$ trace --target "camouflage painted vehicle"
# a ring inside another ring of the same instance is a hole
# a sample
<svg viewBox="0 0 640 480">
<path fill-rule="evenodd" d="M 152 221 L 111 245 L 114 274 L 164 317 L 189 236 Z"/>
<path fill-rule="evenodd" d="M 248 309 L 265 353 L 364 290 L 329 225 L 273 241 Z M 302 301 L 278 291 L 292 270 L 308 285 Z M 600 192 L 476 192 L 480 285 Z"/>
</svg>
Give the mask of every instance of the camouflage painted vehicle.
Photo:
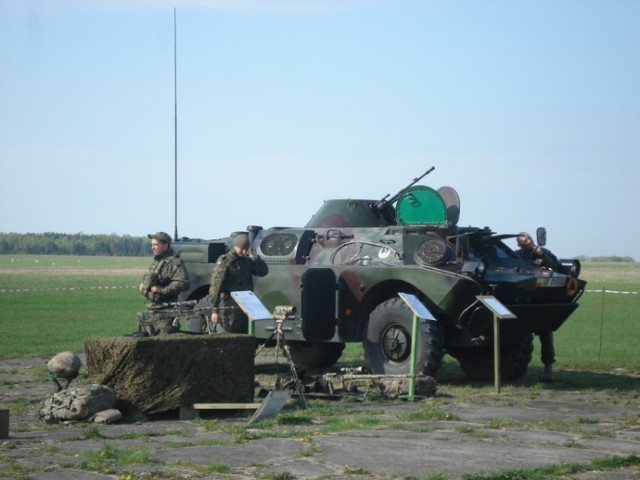
<svg viewBox="0 0 640 480">
<path fill-rule="evenodd" d="M 517 235 L 497 235 L 488 228 L 462 227 L 457 226 L 460 209 L 458 194 L 451 187 L 433 188 L 416 185 L 432 168 L 390 199 L 374 200 L 353 199 L 327 200 L 304 227 L 247 227 L 250 238 L 269 267 L 269 275 L 255 280 L 255 294 L 271 312 L 278 305 L 293 305 L 297 312 L 288 319 L 287 340 L 295 363 L 318 367 L 328 367 L 338 361 L 346 342 L 362 342 L 366 360 L 373 374 L 400 374 L 409 372 L 413 313 L 398 296 L 401 291 L 415 295 L 438 321 L 420 321 L 417 353 L 418 371 L 435 376 L 446 352 L 455 357 L 468 376 L 478 379 L 493 378 L 493 315 L 477 299 L 477 295 L 493 295 L 517 316 L 517 320 L 502 321 L 500 335 L 501 371 L 504 379 L 515 379 L 524 375 L 532 356 L 533 334 L 557 330 L 575 309 L 587 282 L 578 279 L 581 264 L 576 260 L 560 260 L 566 273 L 541 269 L 520 258 L 503 240 Z M 232 246 L 233 234 L 227 238 L 211 241 L 183 239 L 173 245 L 188 267 L 192 289 L 183 293 L 182 300 L 198 300 L 207 294 L 214 261 Z M 272 331 L 267 322 L 256 322 L 255 334 L 260 339 L 268 339 Z"/>
</svg>

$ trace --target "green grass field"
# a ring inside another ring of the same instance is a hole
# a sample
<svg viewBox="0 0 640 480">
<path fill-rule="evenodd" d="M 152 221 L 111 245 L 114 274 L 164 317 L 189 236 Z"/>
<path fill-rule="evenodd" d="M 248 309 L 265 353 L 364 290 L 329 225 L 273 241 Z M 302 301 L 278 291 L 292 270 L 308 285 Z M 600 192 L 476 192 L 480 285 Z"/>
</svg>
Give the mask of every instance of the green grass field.
<svg viewBox="0 0 640 480">
<path fill-rule="evenodd" d="M 88 336 L 119 335 L 136 330 L 136 312 L 144 310 L 145 301 L 136 288 L 150 262 L 150 258 L 126 257 L 24 256 L 0 255 L 0 323 L 3 333 L 0 348 L 0 357 L 16 357 L 34 355 L 47 355 L 65 350 L 82 351 L 84 338 Z"/>
<path fill-rule="evenodd" d="M 82 351 L 84 337 L 89 336 L 115 336 L 136 330 L 136 312 L 144 310 L 144 300 L 136 288 L 151 258 L 113 257 L 44 256 L 20 256 L 0 255 L 0 324 L 2 328 L 2 340 L 0 344 L 0 358 L 54 354 L 64 350 Z M 638 310 L 640 306 L 640 264 L 585 263 L 582 275 L 589 283 L 576 312 L 556 333 L 557 368 L 607 371 L 622 369 L 632 373 L 640 373 Z M 539 366 L 538 341 L 531 366 Z M 359 346 L 355 345 L 348 347 L 349 355 L 358 355 Z"/>
</svg>

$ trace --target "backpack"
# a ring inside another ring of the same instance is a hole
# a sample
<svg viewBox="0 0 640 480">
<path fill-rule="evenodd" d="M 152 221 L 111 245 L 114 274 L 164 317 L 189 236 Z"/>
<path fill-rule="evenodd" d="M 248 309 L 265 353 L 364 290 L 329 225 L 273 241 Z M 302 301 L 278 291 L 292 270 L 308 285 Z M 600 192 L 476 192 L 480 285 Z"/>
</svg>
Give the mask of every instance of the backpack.
<svg viewBox="0 0 640 480">
<path fill-rule="evenodd" d="M 39 411 L 39 419 L 47 423 L 56 423 L 70 421 L 84 420 L 88 419 L 98 412 L 112 408 L 116 398 L 115 391 L 105 385 L 95 384 L 87 384 L 89 385 L 74 386 L 55 393 L 41 403 Z"/>
</svg>

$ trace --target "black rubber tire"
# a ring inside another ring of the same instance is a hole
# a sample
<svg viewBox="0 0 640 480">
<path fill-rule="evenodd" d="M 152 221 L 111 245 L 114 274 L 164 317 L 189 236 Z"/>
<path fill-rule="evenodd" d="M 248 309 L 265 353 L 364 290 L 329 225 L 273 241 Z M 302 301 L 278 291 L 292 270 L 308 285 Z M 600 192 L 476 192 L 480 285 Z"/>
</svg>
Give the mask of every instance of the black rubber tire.
<svg viewBox="0 0 640 480">
<path fill-rule="evenodd" d="M 411 354 L 411 337 L 413 317 L 413 313 L 400 298 L 395 297 L 380 304 L 374 309 L 369 317 L 363 344 L 365 358 L 372 373 L 376 374 L 395 375 L 408 374 L 410 370 Z M 437 322 L 419 320 L 416 359 L 416 372 L 431 376 L 435 376 L 441 366 L 444 354 L 443 337 Z"/>
<path fill-rule="evenodd" d="M 327 368 L 335 364 L 340 358 L 345 347 L 345 343 L 311 342 L 287 341 L 292 362 L 299 367 L 305 365 L 311 368 Z"/>
<path fill-rule="evenodd" d="M 493 347 L 481 346 L 483 347 L 470 347 L 458 349 L 451 353 L 457 358 L 461 368 L 467 375 L 469 379 L 483 381 L 489 381 L 494 379 L 494 354 Z M 519 345 L 505 346 L 501 347 L 500 355 L 501 379 L 512 381 L 522 378 L 526 373 L 530 362 L 532 358 L 533 346 L 533 334 L 528 334 Z"/>
</svg>

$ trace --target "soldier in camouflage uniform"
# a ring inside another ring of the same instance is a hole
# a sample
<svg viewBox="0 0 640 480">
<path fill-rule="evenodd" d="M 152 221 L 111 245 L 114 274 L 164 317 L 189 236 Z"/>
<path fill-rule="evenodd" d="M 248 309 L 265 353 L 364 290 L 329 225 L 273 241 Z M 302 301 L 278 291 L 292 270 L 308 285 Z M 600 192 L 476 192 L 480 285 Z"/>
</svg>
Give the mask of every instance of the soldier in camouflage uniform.
<svg viewBox="0 0 640 480">
<path fill-rule="evenodd" d="M 526 232 L 520 232 L 517 237 L 517 244 L 519 248 L 516 252 L 520 257 L 529 261 L 535 265 L 542 268 L 549 268 L 560 273 L 564 273 L 563 269 L 557 257 L 548 249 L 535 245 L 531 235 Z M 541 377 L 541 381 L 548 382 L 552 381 L 552 367 L 555 362 L 555 349 L 554 345 L 553 332 L 550 331 L 538 334 L 540 340 L 541 348 L 541 360 L 544 366 L 543 373 Z"/>
<path fill-rule="evenodd" d="M 188 289 L 191 284 L 183 262 L 171 247 L 171 238 L 167 233 L 158 232 L 147 236 L 151 239 L 151 247 L 154 259 L 139 286 L 139 292 L 148 299 L 147 308 L 153 312 L 158 312 L 167 307 L 168 303 L 178 301 L 178 294 L 182 291 Z M 141 327 L 148 323 L 162 323 L 170 320 L 168 316 L 158 313 L 140 314 L 137 321 Z M 155 335 L 157 330 L 168 332 L 175 330 L 166 325 L 156 325 L 149 334 Z"/>
<path fill-rule="evenodd" d="M 235 237 L 232 251 L 219 257 L 213 270 L 210 287 L 209 294 L 212 309 L 211 322 L 215 325 L 221 322 L 226 332 L 237 333 L 248 333 L 248 318 L 235 303 L 230 296 L 230 292 L 253 290 L 253 276 L 264 277 L 268 272 L 268 265 L 256 254 L 255 247 L 251 245 L 247 235 L 240 234 Z M 246 255 L 250 247 L 252 258 Z"/>
</svg>

